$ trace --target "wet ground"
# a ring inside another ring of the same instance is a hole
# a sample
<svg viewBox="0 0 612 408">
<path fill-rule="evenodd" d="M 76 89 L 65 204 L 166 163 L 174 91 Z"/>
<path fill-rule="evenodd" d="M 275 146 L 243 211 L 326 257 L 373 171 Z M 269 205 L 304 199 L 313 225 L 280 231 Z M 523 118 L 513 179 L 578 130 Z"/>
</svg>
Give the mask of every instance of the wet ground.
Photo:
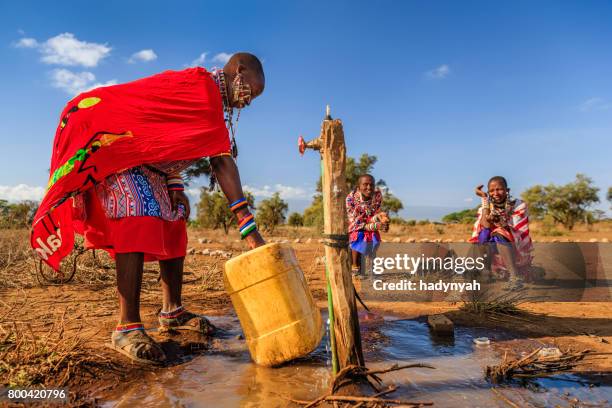
<svg viewBox="0 0 612 408">
<path fill-rule="evenodd" d="M 498 363 L 501 357 L 496 346 L 496 341 L 512 339 L 512 333 L 484 328 L 456 327 L 453 340 L 432 337 L 426 323 L 420 320 L 401 320 L 386 318 L 383 322 L 363 324 L 364 343 L 370 346 L 365 351 L 368 368 L 386 368 L 395 363 L 403 364 L 419 362 L 431 364 L 437 369 L 417 368 L 383 374 L 384 384 L 396 384 L 400 388 L 391 397 L 405 400 L 434 402 L 436 407 L 507 407 L 513 403 L 517 406 L 553 407 L 586 406 L 609 406 L 612 402 L 612 385 L 597 384 L 598 379 L 569 375 L 560 375 L 533 382 L 526 386 L 519 384 L 493 388 L 484 378 L 484 366 Z M 326 338 L 316 351 L 307 357 L 278 368 L 261 368 L 251 362 L 236 318 L 218 317 L 211 320 L 224 331 L 212 341 L 207 352 L 179 365 L 147 374 L 145 380 L 114 395 L 103 396 L 103 407 L 130 407 L 135 406 L 160 407 L 208 407 L 212 406 L 235 407 L 275 407 L 296 406 L 289 399 L 311 400 L 327 392 L 330 370 Z M 473 339 L 488 336 L 493 343 L 489 346 L 475 346 Z"/>
</svg>

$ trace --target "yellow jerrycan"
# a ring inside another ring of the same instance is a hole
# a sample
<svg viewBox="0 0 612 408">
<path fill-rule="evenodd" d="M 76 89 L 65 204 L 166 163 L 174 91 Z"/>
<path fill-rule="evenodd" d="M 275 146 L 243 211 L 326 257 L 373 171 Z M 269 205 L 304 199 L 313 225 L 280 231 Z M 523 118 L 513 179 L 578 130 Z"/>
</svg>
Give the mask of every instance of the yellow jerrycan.
<svg viewBox="0 0 612 408">
<path fill-rule="evenodd" d="M 308 354 L 316 348 L 322 339 L 323 331 L 321 314 L 315 304 L 293 250 L 288 244 L 270 243 L 257 248 L 230 260 L 225 263 L 224 283 L 241 324 L 252 359 L 259 365 L 274 366 Z"/>
</svg>

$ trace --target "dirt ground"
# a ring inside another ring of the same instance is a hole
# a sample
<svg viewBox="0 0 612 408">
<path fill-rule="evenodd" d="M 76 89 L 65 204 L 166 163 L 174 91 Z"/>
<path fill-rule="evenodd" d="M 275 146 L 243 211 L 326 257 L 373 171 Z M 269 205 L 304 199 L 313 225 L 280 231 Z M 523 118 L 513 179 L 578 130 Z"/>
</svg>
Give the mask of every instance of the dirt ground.
<svg viewBox="0 0 612 408">
<path fill-rule="evenodd" d="M 34 262 L 27 251 L 27 231 L 0 234 L 0 374 L 1 385 L 25 386 L 32 384 L 70 387 L 72 404 L 76 406 L 96 405 L 92 395 L 99 395 L 138 381 L 146 371 L 155 369 L 134 364 L 104 346 L 116 324 L 117 304 L 112 260 L 99 252 L 95 259 L 90 251 L 81 256 L 75 278 L 68 284 L 43 286 L 37 281 Z M 518 338 L 498 346 L 513 352 L 530 350 L 543 344 L 576 351 L 589 350 L 599 353 L 612 353 L 612 302 L 574 303 L 553 302 L 524 304 L 520 307 L 528 314 L 517 317 L 481 316 L 459 310 L 460 303 L 375 302 L 368 305 L 377 313 L 405 318 L 416 318 L 436 313 L 446 313 L 455 324 L 508 329 L 518 334 Z M 184 280 L 184 306 L 195 312 L 211 315 L 221 315 L 233 312 L 229 298 L 223 289 L 222 270 L 226 257 L 240 254 L 246 249 L 235 233 L 225 236 L 222 232 L 191 229 L 189 246 L 191 254 L 187 255 Z M 323 246 L 311 231 L 282 228 L 267 240 L 288 240 L 294 248 L 317 303 L 322 308 L 326 307 L 324 284 Z M 157 315 L 161 302 L 157 265 L 148 263 L 145 269 L 141 303 L 143 320 L 147 328 L 157 328 Z M 433 225 L 393 229 L 385 239 L 399 238 L 403 242 L 422 239 L 464 240 L 470 228 L 458 225 L 444 226 L 443 234 L 438 234 Z M 162 337 L 153 332 L 153 337 L 161 342 L 171 361 L 180 364 L 210 346 L 210 340 L 196 337 Z M 606 224 L 603 229 L 575 231 L 570 235 L 555 238 L 587 241 L 594 238 L 603 243 L 612 238 L 612 225 Z M 601 355 L 588 361 L 580 370 L 608 373 L 612 370 L 612 360 L 609 355 Z M 211 250 L 213 255 L 203 255 L 202 250 Z"/>
</svg>

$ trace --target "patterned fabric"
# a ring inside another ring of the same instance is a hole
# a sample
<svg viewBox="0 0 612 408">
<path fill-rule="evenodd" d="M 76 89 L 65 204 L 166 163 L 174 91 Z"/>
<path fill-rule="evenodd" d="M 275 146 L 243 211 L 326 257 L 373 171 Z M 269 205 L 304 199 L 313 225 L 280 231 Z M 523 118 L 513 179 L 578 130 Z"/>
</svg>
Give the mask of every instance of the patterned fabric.
<svg viewBox="0 0 612 408">
<path fill-rule="evenodd" d="M 61 114 L 52 146 L 49 180 L 46 193 L 34 217 L 30 241 L 32 247 L 44 262 L 59 271 L 60 261 L 74 249 L 74 233 L 83 229 L 82 221 L 73 219 L 72 198 L 85 193 L 93 193 L 93 187 L 112 175 L 135 167 L 154 163 L 210 157 L 231 151 L 231 143 L 225 121 L 222 97 L 217 85 L 208 72 L 201 68 L 191 68 L 180 71 L 168 71 L 128 83 L 97 88 L 78 95 L 67 103 Z"/>
<path fill-rule="evenodd" d="M 479 208 L 477 219 L 473 227 L 472 235 L 469 241 L 473 243 L 478 243 L 497 242 L 495 238 L 496 235 L 504 237 L 515 248 L 515 260 L 519 268 L 531 266 L 533 246 L 529 231 L 529 222 L 527 205 L 522 200 L 517 199 L 509 203 L 508 209 L 497 209 L 490 203 L 490 213 L 497 216 L 497 221 L 488 229 L 483 227 L 481 223 L 483 208 Z M 501 257 L 496 256 L 493 263 L 501 269 L 505 269 Z"/>
<path fill-rule="evenodd" d="M 372 218 L 381 211 L 382 199 L 382 194 L 378 189 L 374 192 L 373 197 L 369 200 L 364 200 L 361 193 L 355 188 L 346 198 L 346 208 L 349 224 L 348 230 L 349 234 L 349 241 L 354 242 L 362 239 L 367 242 L 371 242 L 375 239 L 380 242 L 380 235 L 378 231 L 368 230 L 367 225 L 372 222 Z M 359 234 L 360 231 L 364 234 Z"/>
<path fill-rule="evenodd" d="M 169 221 L 175 221 L 184 217 L 186 210 L 180 206 L 177 212 L 172 211 L 172 207 L 168 191 L 166 175 L 143 166 L 138 166 L 110 176 L 95 187 L 96 193 L 107 218 L 111 219 L 146 216 L 156 217 Z"/>
</svg>

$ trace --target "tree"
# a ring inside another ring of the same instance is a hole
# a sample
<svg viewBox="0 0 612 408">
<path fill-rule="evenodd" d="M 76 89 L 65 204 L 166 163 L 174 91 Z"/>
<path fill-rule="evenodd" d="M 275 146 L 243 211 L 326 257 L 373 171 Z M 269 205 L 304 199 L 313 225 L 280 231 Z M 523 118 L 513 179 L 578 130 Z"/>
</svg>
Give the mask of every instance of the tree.
<svg viewBox="0 0 612 408">
<path fill-rule="evenodd" d="M 442 217 L 442 221 L 446 223 L 454 223 L 471 224 L 475 222 L 477 218 L 478 208 L 478 207 L 472 209 L 467 209 L 455 212 L 450 213 Z"/>
<path fill-rule="evenodd" d="M 319 230 L 323 229 L 324 222 L 323 215 L 323 200 L 321 194 L 316 194 L 313 198 L 313 202 L 310 207 L 305 209 L 303 218 L 305 226 L 315 227 Z"/>
<path fill-rule="evenodd" d="M 13 228 L 25 228 L 30 226 L 32 222 L 38 206 L 37 202 L 27 200 L 12 204 L 5 200 L 0 200 L 0 228 L 10 229 Z"/>
<path fill-rule="evenodd" d="M 208 158 L 201 158 L 195 162 L 186 169 L 184 170 L 183 175 L 186 182 L 190 182 L 190 181 L 203 175 L 210 177 L 212 170 Z"/>
<path fill-rule="evenodd" d="M 612 187 L 609 187 L 607 193 L 607 199 L 612 205 Z"/>
<path fill-rule="evenodd" d="M 270 233 L 274 231 L 275 227 L 284 223 L 286 218 L 286 213 L 288 209 L 288 205 L 285 201 L 281 199 L 279 192 L 275 192 L 271 198 L 262 201 L 259 206 L 256 217 L 256 221 L 259 226 Z"/>
<path fill-rule="evenodd" d="M 287 223 L 291 226 L 295 227 L 299 227 L 304 225 L 304 218 L 301 213 L 294 212 L 289 215 Z"/>
<path fill-rule="evenodd" d="M 599 201 L 598 192 L 600 189 L 592 185 L 592 179 L 582 174 L 576 174 L 576 180 L 567 184 L 559 186 L 552 183 L 546 186 L 537 185 L 532 187 L 525 191 L 522 195 L 523 200 L 528 204 L 531 214 L 539 219 L 545 214 L 550 215 L 555 222 L 563 225 L 571 231 L 575 224 L 581 220 L 587 221 L 588 215 L 588 208 Z"/>
<path fill-rule="evenodd" d="M 227 235 L 230 226 L 237 225 L 236 217 L 230 210 L 226 197 L 220 191 L 210 192 L 206 187 L 201 188 L 200 200 L 197 206 L 197 220 L 199 225 L 203 227 L 215 229 L 222 228 Z M 245 191 L 244 194 L 250 209 L 255 210 L 255 200 L 253 196 L 250 192 Z"/>
<path fill-rule="evenodd" d="M 547 212 L 546 187 L 540 185 L 536 185 L 531 187 L 524 191 L 521 195 L 522 200 L 526 202 L 529 208 L 529 214 L 531 218 L 541 220 L 543 219 Z"/>
<path fill-rule="evenodd" d="M 391 193 L 390 193 L 389 189 L 385 187 L 381 190 L 383 190 L 383 202 L 381 207 L 382 211 L 386 212 L 390 217 L 393 215 L 397 215 L 400 210 L 403 209 L 403 204 L 400 199 L 396 197 Z"/>
</svg>

